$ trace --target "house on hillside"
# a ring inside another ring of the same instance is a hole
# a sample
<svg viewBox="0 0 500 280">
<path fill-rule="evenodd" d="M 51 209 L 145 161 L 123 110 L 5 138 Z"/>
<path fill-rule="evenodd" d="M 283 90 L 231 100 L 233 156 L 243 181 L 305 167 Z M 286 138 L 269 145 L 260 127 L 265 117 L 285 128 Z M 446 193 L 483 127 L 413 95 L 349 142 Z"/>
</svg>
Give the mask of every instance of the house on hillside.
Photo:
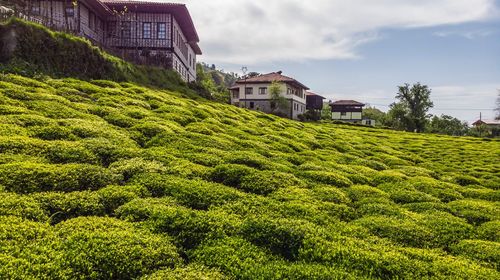
<svg viewBox="0 0 500 280">
<path fill-rule="evenodd" d="M 500 120 L 484 120 L 480 119 L 472 124 L 474 127 L 479 128 L 484 127 L 486 131 L 488 131 L 494 137 L 500 136 Z"/>
<path fill-rule="evenodd" d="M 152 65 L 175 70 L 186 81 L 192 81 L 196 79 L 196 56 L 202 54 L 199 44 L 199 37 L 187 7 L 183 4 L 149 1 L 101 0 L 27 0 L 22 7 L 15 7 L 16 16 L 42 24 L 52 29 L 71 33 L 88 39 L 96 45 L 111 53 L 134 63 Z"/>
<path fill-rule="evenodd" d="M 363 119 L 363 108 L 365 104 L 352 100 L 340 100 L 338 101 L 332 102 L 328 105 L 331 107 L 332 116 L 332 120 L 342 121 L 360 124 L 371 126 L 375 126 L 375 121 L 370 119 Z"/>
<path fill-rule="evenodd" d="M 323 109 L 323 105 L 325 98 L 315 93 L 309 91 L 307 92 L 306 93 L 306 110 L 316 111 L 320 111 L 319 112 Z"/>
<path fill-rule="evenodd" d="M 288 118 L 298 120 L 298 116 L 306 112 L 306 92 L 309 88 L 295 79 L 285 76 L 281 71 L 260 75 L 244 79 L 239 79 L 231 89 L 231 104 L 241 107 L 284 116 Z M 281 95 L 286 101 L 285 107 L 272 100 L 269 89 L 273 82 L 279 82 L 281 87 Z"/>
</svg>

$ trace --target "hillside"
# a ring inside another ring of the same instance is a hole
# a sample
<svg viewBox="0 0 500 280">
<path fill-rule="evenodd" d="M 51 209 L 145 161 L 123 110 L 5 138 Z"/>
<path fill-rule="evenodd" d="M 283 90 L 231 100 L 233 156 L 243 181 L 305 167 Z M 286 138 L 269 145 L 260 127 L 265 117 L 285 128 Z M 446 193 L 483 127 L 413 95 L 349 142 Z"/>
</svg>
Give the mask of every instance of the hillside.
<svg viewBox="0 0 500 280">
<path fill-rule="evenodd" d="M 159 85 L 143 79 L 109 76 L 107 70 L 100 77 L 71 75 L 45 62 L 30 61 L 19 53 L 2 64 L 2 70 L 18 74 L 0 74 L 0 279 L 500 279 L 500 140 L 407 133 L 373 128 L 324 123 L 301 123 L 194 97 L 183 84 L 164 79 L 168 73 L 162 71 Z M 50 42 L 76 38 L 42 29 Z M 139 70 L 93 48 L 98 60 L 102 58 Z M 38 32 L 37 25 L 28 25 L 32 32 Z M 25 25 L 14 21 L 15 29 Z"/>
<path fill-rule="evenodd" d="M 149 89 L 132 84 L 98 80 L 89 82 L 72 79 L 50 79 L 39 81 L 15 75 L 0 75 L 0 197 L 0 279 L 127 279 L 144 277 L 148 279 L 199 279 L 201 274 L 211 278 L 263 279 L 402 278 L 498 279 L 500 212 L 500 141 L 402 133 L 385 130 L 324 124 L 300 123 L 208 101 L 187 99 L 174 92 Z"/>
</svg>

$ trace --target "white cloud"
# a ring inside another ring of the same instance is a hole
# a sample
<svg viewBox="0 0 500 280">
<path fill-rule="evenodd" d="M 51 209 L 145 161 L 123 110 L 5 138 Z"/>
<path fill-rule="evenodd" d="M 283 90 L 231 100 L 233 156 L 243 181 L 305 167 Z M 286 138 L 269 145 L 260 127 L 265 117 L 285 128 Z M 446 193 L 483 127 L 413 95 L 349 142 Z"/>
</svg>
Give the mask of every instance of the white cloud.
<svg viewBox="0 0 500 280">
<path fill-rule="evenodd" d="M 357 59 L 356 47 L 378 38 L 378 32 L 385 28 L 409 28 L 424 27 L 480 21 L 489 19 L 496 13 L 495 0 L 418 0 L 317 0 L 311 1 L 295 0 L 179 0 L 188 5 L 201 39 L 201 46 L 204 52 L 203 60 L 221 63 L 239 63 L 254 64 L 273 61 L 299 61 L 309 59 Z"/>
<path fill-rule="evenodd" d="M 445 38 L 443 37 L 457 36 L 465 38 L 471 40 L 478 38 L 485 37 L 492 35 L 494 32 L 491 30 L 470 30 L 468 31 L 440 31 L 433 33 L 434 36 L 441 37 Z"/>
</svg>

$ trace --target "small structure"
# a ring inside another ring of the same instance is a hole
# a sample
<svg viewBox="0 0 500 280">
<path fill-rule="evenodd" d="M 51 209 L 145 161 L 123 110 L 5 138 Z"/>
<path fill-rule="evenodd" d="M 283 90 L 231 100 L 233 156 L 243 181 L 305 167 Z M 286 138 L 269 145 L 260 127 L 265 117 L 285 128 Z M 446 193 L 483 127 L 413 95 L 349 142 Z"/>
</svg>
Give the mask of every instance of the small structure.
<svg viewBox="0 0 500 280">
<path fill-rule="evenodd" d="M 331 108 L 332 114 L 332 120 L 339 120 L 351 122 L 361 122 L 362 118 L 362 111 L 365 104 L 352 100 L 339 100 L 329 104 Z"/>
<path fill-rule="evenodd" d="M 288 118 L 298 120 L 298 116 L 306 112 L 306 92 L 309 88 L 295 79 L 282 75 L 282 71 L 279 71 L 248 78 L 239 79 L 234 86 L 230 88 L 231 92 L 231 104 L 240 107 L 280 115 Z M 279 82 L 281 85 L 281 96 L 285 98 L 286 102 L 286 106 L 281 106 L 271 99 L 269 88 L 273 82 Z"/>
<path fill-rule="evenodd" d="M 474 127 L 478 128 L 483 127 L 488 131 L 490 132 L 493 137 L 495 137 L 500 136 L 500 120 L 484 120 L 480 119 L 472 124 Z"/>
<path fill-rule="evenodd" d="M 323 102 L 325 99 L 325 98 L 319 95 L 309 91 L 307 92 L 306 93 L 306 108 L 307 110 L 316 111 L 321 111 L 323 108 Z"/>
</svg>

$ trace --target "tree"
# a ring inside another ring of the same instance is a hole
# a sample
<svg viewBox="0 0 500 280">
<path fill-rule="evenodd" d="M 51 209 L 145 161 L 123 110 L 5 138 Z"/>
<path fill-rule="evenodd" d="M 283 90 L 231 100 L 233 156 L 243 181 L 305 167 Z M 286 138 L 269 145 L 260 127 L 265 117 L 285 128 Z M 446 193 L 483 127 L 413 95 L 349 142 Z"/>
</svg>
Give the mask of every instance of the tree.
<svg viewBox="0 0 500 280">
<path fill-rule="evenodd" d="M 428 113 L 429 109 L 433 107 L 433 103 L 430 99 L 431 90 L 429 89 L 427 85 L 423 85 L 419 83 L 415 83 L 411 88 L 409 84 L 399 86 L 399 90 L 396 96 L 396 98 L 400 101 L 391 105 L 391 111 L 393 111 L 393 116 L 397 118 L 398 125 L 403 125 L 407 131 L 423 132 L 430 116 Z"/>
<path fill-rule="evenodd" d="M 467 134 L 469 130 L 468 124 L 465 122 L 463 122 L 458 119 L 451 116 L 445 115 L 441 115 L 441 117 L 435 116 L 433 117 L 426 128 L 426 132 L 442 134 L 457 136 L 462 136 Z"/>
<path fill-rule="evenodd" d="M 379 125 L 386 125 L 387 119 L 387 113 L 383 112 L 380 110 L 374 107 L 368 107 L 363 109 L 363 115 L 365 118 L 375 120 L 376 124 Z"/>
<path fill-rule="evenodd" d="M 271 110 L 273 114 L 277 113 L 281 110 L 285 110 L 288 108 L 288 104 L 287 100 L 282 94 L 282 92 L 283 84 L 279 82 L 275 81 L 274 80 L 269 88 L 270 99 L 271 105 Z"/>
</svg>

